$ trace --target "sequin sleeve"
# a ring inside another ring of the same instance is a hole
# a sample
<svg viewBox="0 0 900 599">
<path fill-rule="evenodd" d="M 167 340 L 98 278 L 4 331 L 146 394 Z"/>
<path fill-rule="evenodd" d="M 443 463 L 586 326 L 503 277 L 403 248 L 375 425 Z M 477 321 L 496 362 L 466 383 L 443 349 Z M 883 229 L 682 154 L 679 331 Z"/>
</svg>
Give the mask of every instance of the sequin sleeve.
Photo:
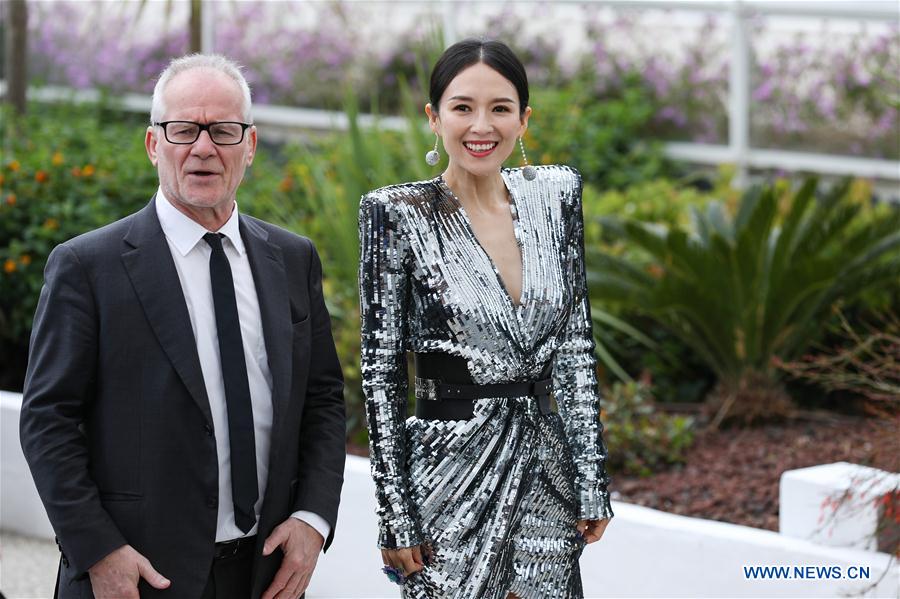
<svg viewBox="0 0 900 599">
<path fill-rule="evenodd" d="M 390 548 L 414 546 L 421 543 L 422 539 L 407 490 L 407 474 L 405 470 L 405 423 L 408 388 L 406 349 L 408 306 L 409 248 L 404 236 L 399 212 L 389 199 L 374 192 L 362 197 L 359 214 L 360 258 L 359 281 L 361 321 L 361 372 L 370 442 L 370 465 L 376 488 L 376 508 L 379 519 L 379 546 Z"/>
<path fill-rule="evenodd" d="M 554 369 L 554 388 L 556 398 L 577 469 L 576 490 L 579 497 L 579 519 L 600 519 L 612 517 L 608 490 L 609 478 L 605 469 L 607 452 L 602 436 L 603 427 L 599 418 L 600 395 L 596 374 L 596 363 L 584 255 L 584 229 L 581 200 L 582 184 L 580 175 L 573 171 L 573 181 L 567 193 L 565 212 L 567 216 L 568 243 L 566 252 L 573 289 L 573 308 L 566 327 L 562 341 L 555 354 Z"/>
</svg>

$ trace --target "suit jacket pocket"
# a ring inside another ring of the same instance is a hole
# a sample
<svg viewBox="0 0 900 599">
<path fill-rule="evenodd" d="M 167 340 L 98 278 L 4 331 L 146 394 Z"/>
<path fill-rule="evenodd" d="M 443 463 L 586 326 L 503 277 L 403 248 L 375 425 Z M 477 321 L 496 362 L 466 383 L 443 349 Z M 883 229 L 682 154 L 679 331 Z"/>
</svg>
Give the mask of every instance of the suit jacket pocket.
<svg viewBox="0 0 900 599">
<path fill-rule="evenodd" d="M 299 338 L 307 336 L 310 334 L 310 317 L 308 314 L 305 318 L 297 322 L 292 323 L 293 338 L 295 342 Z"/>
<path fill-rule="evenodd" d="M 132 494 L 107 493 L 101 493 L 101 504 L 127 541 L 135 547 L 142 547 L 146 540 L 145 533 L 145 506 L 144 497 Z"/>
</svg>

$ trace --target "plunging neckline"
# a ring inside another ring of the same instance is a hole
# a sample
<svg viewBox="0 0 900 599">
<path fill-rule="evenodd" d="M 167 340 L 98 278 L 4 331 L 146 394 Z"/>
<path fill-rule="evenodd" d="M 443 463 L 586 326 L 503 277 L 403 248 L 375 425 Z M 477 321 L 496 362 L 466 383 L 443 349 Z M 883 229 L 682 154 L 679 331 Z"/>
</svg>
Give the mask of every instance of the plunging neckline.
<svg viewBox="0 0 900 599">
<path fill-rule="evenodd" d="M 500 174 L 503 184 L 507 191 L 507 196 L 512 219 L 514 238 L 520 254 L 521 286 L 518 302 L 513 298 L 494 260 L 478 238 L 467 212 L 463 204 L 448 185 L 442 175 L 438 176 L 436 180 L 439 186 L 444 192 L 457 206 L 462 216 L 462 220 L 471 235 L 475 245 L 482 253 L 493 271 L 498 283 L 513 311 L 517 314 L 524 304 L 526 293 L 526 250 L 521 228 L 518 206 L 512 190 L 508 183 L 505 175 L 501 170 Z"/>
</svg>

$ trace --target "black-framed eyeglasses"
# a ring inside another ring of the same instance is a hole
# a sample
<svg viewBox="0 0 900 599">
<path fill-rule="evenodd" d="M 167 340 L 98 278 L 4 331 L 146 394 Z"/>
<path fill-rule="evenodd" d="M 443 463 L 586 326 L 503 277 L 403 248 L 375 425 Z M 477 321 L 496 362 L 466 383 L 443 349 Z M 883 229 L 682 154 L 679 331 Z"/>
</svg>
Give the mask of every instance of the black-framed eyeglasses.
<svg viewBox="0 0 900 599">
<path fill-rule="evenodd" d="M 154 122 L 153 125 L 162 127 L 166 139 L 169 143 L 186 145 L 196 142 L 203 130 L 207 131 L 212 141 L 218 145 L 237 145 L 243 141 L 245 132 L 252 124 L 228 121 L 203 124 L 190 121 L 166 121 L 164 122 Z"/>
</svg>

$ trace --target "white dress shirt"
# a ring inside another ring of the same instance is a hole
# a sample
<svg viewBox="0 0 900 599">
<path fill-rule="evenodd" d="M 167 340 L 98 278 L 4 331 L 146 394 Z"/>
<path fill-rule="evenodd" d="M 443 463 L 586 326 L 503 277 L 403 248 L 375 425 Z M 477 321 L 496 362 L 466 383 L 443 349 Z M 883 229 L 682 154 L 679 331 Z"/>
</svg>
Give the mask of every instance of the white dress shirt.
<svg viewBox="0 0 900 599">
<path fill-rule="evenodd" d="M 232 493 L 229 434 L 226 398 L 221 366 L 209 267 L 211 248 L 202 238 L 209 231 L 173 206 L 159 189 L 156 196 L 155 208 L 175 264 L 189 314 L 212 415 L 218 460 L 218 481 L 219 485 L 216 542 L 228 541 L 246 535 L 235 523 Z M 256 517 L 259 518 L 268 476 L 268 462 L 272 424 L 272 378 L 269 368 L 257 294 L 248 258 L 239 230 L 238 208 L 236 204 L 230 218 L 217 232 L 224 235 L 223 247 L 232 271 L 252 405 L 259 495 L 255 507 Z M 319 515 L 306 511 L 298 511 L 291 515 L 310 525 L 327 540 L 331 526 Z M 257 534 L 258 523 L 247 534 Z"/>
</svg>

